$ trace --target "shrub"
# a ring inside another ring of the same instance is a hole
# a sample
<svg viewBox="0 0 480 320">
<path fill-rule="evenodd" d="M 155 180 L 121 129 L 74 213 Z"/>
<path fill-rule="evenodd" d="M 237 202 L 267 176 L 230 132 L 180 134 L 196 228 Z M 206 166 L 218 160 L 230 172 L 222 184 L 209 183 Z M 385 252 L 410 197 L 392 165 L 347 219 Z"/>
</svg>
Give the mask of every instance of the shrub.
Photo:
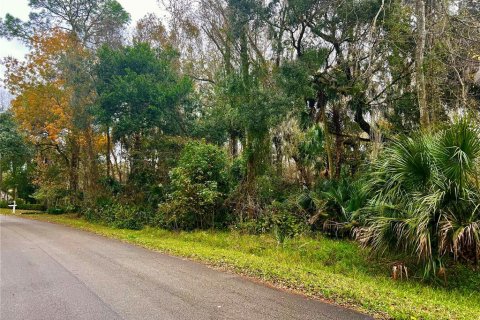
<svg viewBox="0 0 480 320">
<path fill-rule="evenodd" d="M 305 232 L 308 228 L 305 220 L 301 217 L 292 213 L 292 208 L 282 203 L 277 202 L 273 202 L 267 209 L 266 214 L 270 222 L 270 226 L 279 244 L 284 244 L 285 239 L 294 237 L 300 234 Z"/>
<path fill-rule="evenodd" d="M 124 229 L 139 230 L 143 228 L 142 217 L 145 214 L 137 208 L 133 207 L 120 205 L 117 205 L 111 208 L 114 213 L 114 220 L 112 224 L 115 228 Z"/>
<path fill-rule="evenodd" d="M 375 164 L 370 179 L 370 192 L 373 196 L 366 209 L 366 225 L 357 231 L 357 237 L 365 245 L 369 245 L 376 251 L 381 253 L 387 250 L 403 250 L 424 262 L 426 276 L 443 267 L 446 258 L 460 259 L 478 263 L 480 256 L 480 188 L 479 184 L 480 162 L 480 130 L 466 119 L 462 119 L 451 126 L 435 133 L 425 133 L 409 138 L 400 139 L 387 148 L 381 157 Z"/>
<path fill-rule="evenodd" d="M 17 200 L 17 209 L 20 210 L 24 210 L 41 211 L 45 211 L 45 206 L 42 204 L 33 204 L 29 203 L 21 202 L 21 205 Z M 11 209 L 8 206 L 10 203 L 6 201 L 0 201 L 0 208 L 4 208 Z"/>
<path fill-rule="evenodd" d="M 42 211 L 45 211 L 46 208 L 45 207 L 43 204 L 32 204 L 26 203 L 22 205 L 20 205 L 19 204 L 18 209 L 23 210 Z"/>
<path fill-rule="evenodd" d="M 237 185 L 238 184 L 245 178 L 246 174 L 246 162 L 244 157 L 238 157 L 233 160 L 233 161 L 229 171 L 229 176 L 233 185 Z"/>
<path fill-rule="evenodd" d="M 159 214 L 157 218 L 157 223 L 164 226 L 184 229 L 205 228 L 213 226 L 217 223 L 221 223 L 225 218 L 221 211 L 221 205 L 225 195 L 228 191 L 228 185 L 226 172 L 227 166 L 226 154 L 219 147 L 202 142 L 190 142 L 186 146 L 179 159 L 178 166 L 170 172 L 171 184 L 172 191 L 168 195 L 168 200 L 159 206 Z"/>
<path fill-rule="evenodd" d="M 310 229 L 304 215 L 298 213 L 298 207 L 289 201 L 283 202 L 274 201 L 265 209 L 260 217 L 256 219 L 250 219 L 238 223 L 233 227 L 237 230 L 246 232 L 252 234 L 256 234 L 272 232 L 280 245 L 288 238 L 292 238 L 306 232 Z"/>
<path fill-rule="evenodd" d="M 48 214 L 58 215 L 66 213 L 66 210 L 64 208 L 54 207 L 50 207 L 52 208 L 48 208 L 47 211 Z"/>
<path fill-rule="evenodd" d="M 367 203 L 368 197 L 364 180 L 355 180 L 347 178 L 343 178 L 339 180 L 327 180 L 319 186 L 318 190 L 304 194 L 299 201 L 304 208 L 312 213 L 309 222 L 328 234 L 332 236 L 339 237 L 350 236 L 354 228 L 358 225 L 362 209 Z"/>
<path fill-rule="evenodd" d="M 91 206 L 85 207 L 82 212 L 83 216 L 89 221 L 100 222 L 104 222 L 108 224 L 112 224 L 115 220 L 115 215 L 114 208 L 116 204 L 111 199 L 107 198 L 98 198 L 96 203 Z"/>
<path fill-rule="evenodd" d="M 45 211 L 45 207 L 43 204 L 35 203 L 26 203 L 23 199 L 21 200 L 19 199 L 16 201 L 17 205 L 17 209 L 20 210 L 30 210 L 41 211 Z M 0 202 L 0 208 L 5 209 L 11 209 L 8 205 L 12 203 L 4 200 L 3 200 L 1 201 Z"/>
<path fill-rule="evenodd" d="M 124 229 L 140 230 L 145 225 L 151 223 L 152 219 L 152 211 L 139 207 L 121 204 L 109 199 L 100 199 L 94 207 L 86 208 L 83 212 L 83 216 L 90 221 L 103 222 L 117 228 Z"/>
</svg>

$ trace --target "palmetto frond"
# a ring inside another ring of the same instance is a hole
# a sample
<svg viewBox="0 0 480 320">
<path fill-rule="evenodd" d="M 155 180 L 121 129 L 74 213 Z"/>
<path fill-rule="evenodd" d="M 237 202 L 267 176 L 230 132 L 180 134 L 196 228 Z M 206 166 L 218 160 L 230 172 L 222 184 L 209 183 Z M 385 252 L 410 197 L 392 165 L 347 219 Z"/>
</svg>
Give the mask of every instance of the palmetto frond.
<svg viewBox="0 0 480 320">
<path fill-rule="evenodd" d="M 480 169 L 480 131 L 466 119 L 461 119 L 449 127 L 432 134 L 426 133 L 398 140 L 388 147 L 374 166 L 368 191 L 372 194 L 367 209 L 368 213 L 365 226 L 356 231 L 357 237 L 362 244 L 370 246 L 376 251 L 381 253 L 388 249 L 401 249 L 418 257 L 425 265 L 426 273 L 434 271 L 443 258 L 450 255 L 455 259 L 465 259 L 478 261 L 480 254 L 480 189 L 478 184 Z"/>
</svg>

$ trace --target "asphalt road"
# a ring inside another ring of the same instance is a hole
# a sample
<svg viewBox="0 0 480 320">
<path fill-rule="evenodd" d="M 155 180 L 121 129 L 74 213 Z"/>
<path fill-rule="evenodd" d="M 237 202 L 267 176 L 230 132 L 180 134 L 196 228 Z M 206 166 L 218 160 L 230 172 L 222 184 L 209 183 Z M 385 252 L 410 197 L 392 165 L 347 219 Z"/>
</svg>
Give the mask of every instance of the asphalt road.
<svg viewBox="0 0 480 320">
<path fill-rule="evenodd" d="M 0 320 L 41 320 L 112 319 L 249 319 L 368 319 L 368 317 L 349 310 L 258 284 L 242 277 L 214 270 L 198 263 L 158 253 L 127 244 L 63 226 L 9 216 L 0 216 L 0 223 Z"/>
</svg>

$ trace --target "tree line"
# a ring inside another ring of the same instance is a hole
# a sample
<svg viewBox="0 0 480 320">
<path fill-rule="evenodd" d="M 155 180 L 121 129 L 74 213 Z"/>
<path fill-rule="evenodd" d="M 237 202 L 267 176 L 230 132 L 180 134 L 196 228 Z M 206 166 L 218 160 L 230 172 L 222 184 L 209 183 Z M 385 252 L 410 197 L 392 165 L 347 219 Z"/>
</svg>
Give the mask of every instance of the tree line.
<svg viewBox="0 0 480 320">
<path fill-rule="evenodd" d="M 89 219 L 98 220 L 124 228 L 141 228 L 144 224 L 179 229 L 235 227 L 250 232 L 273 232 L 279 241 L 304 232 L 321 232 L 334 237 L 351 237 L 379 252 L 401 249 L 422 262 L 427 273 L 435 273 L 451 260 L 477 264 L 480 256 L 480 137 L 478 128 L 480 95 L 480 4 L 472 0 L 271 0 L 178 0 L 161 2 L 170 15 L 166 20 L 149 13 L 126 32 L 131 17 L 116 0 L 30 1 L 31 15 L 27 22 L 8 15 L 0 22 L 0 35 L 22 40 L 30 49 L 24 61 L 6 57 L 5 85 L 14 97 L 9 110 L 0 115 L 0 190 L 24 201 L 44 205 L 52 212 L 75 211 Z"/>
</svg>

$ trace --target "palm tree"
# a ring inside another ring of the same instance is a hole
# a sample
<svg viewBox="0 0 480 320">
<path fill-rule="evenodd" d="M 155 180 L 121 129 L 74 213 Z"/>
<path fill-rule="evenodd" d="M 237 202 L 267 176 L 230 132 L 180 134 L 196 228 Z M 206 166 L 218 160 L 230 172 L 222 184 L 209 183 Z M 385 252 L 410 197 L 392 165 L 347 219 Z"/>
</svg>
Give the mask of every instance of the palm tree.
<svg viewBox="0 0 480 320">
<path fill-rule="evenodd" d="M 383 253 L 388 250 L 403 250 L 409 254 L 417 257 L 425 266 L 425 276 L 443 267 L 446 258 L 478 262 L 480 255 L 480 189 L 479 184 L 480 162 L 480 131 L 469 119 L 463 118 L 450 126 L 433 133 L 420 133 L 409 138 L 402 138 L 390 145 L 374 165 L 368 190 L 373 194 L 365 211 L 366 218 L 364 226 L 356 230 L 356 236 L 363 245 L 372 247 L 376 252 Z"/>
</svg>

